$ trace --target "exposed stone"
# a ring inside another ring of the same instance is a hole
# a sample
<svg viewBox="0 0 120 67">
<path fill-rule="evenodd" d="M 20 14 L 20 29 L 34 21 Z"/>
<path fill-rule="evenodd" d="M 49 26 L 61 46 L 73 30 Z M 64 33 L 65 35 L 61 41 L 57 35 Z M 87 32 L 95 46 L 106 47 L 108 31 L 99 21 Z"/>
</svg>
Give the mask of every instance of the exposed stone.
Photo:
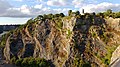
<svg viewBox="0 0 120 67">
<path fill-rule="evenodd" d="M 119 55 L 114 55 L 119 53 L 119 48 L 115 48 L 120 44 L 120 34 L 119 30 L 120 30 L 119 26 L 120 24 L 115 22 L 117 22 L 120 20 L 112 19 L 113 20 L 110 19 L 106 20 L 102 18 L 98 17 L 93 17 L 94 21 L 90 21 L 92 20 L 88 18 L 86 19 L 77 18 L 73 17 L 68 18 L 70 19 L 65 19 L 61 18 L 59 21 L 61 22 L 57 22 L 55 19 L 54 21 L 49 19 L 39 21 L 29 24 L 28 24 L 21 29 L 20 30 L 16 29 L 13 33 L 10 33 L 10 36 L 5 39 L 7 39 L 6 42 L 4 50 L 4 56 L 7 61 L 11 61 L 9 60 L 13 57 L 20 58 L 30 57 L 30 56 L 35 58 L 40 57 L 38 58 L 43 58 L 47 60 L 51 60 L 53 64 L 57 67 L 73 67 L 85 64 L 89 64 L 94 67 L 104 67 L 109 65 L 110 59 L 112 57 L 111 62 L 118 57 L 120 57 Z M 112 56 L 112 51 L 113 52 L 116 49 L 117 50 L 115 51 Z"/>
</svg>

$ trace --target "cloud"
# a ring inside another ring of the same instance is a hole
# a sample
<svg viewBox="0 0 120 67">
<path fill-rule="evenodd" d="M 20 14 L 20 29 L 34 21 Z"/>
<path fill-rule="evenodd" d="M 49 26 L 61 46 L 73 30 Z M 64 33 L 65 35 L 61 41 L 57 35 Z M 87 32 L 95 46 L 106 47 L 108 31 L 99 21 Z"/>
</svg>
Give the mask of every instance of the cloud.
<svg viewBox="0 0 120 67">
<path fill-rule="evenodd" d="M 61 12 L 66 14 L 68 10 L 71 10 L 69 8 L 65 8 L 61 9 L 62 8 L 56 9 L 58 8 L 54 9 L 53 9 L 49 7 L 45 7 L 41 9 L 32 8 L 31 10 L 33 14 L 32 15 L 36 16 L 40 14 L 43 15 L 44 14 L 48 14 L 53 13 L 51 14 L 61 13 Z"/>
<path fill-rule="evenodd" d="M 5 13 L 0 16 L 5 17 L 31 17 L 31 15 L 21 12 L 21 9 L 19 8 L 9 8 Z"/>
<path fill-rule="evenodd" d="M 41 4 L 39 5 L 35 5 L 34 8 L 39 9 L 40 9 L 44 6 Z"/>
<path fill-rule="evenodd" d="M 61 6 L 65 6 L 69 4 L 68 2 L 70 1 L 67 0 L 48 0 L 47 3 L 48 6 L 58 6 L 56 7 Z"/>
<path fill-rule="evenodd" d="M 10 4 L 10 3 L 5 0 L 0 0 L 0 17 L 25 17 L 32 16 L 29 9 L 27 5 L 23 5 L 21 6 L 22 7 L 16 8 Z"/>
<path fill-rule="evenodd" d="M 4 14 L 8 8 L 12 7 L 8 2 L 4 0 L 0 0 L 0 15 Z"/>
<path fill-rule="evenodd" d="M 74 5 L 79 5 L 83 3 L 85 1 L 83 0 L 73 0 L 72 3 Z"/>
<path fill-rule="evenodd" d="M 36 1 L 42 2 L 44 0 L 38 0 Z"/>
<path fill-rule="evenodd" d="M 13 0 L 16 1 L 22 2 L 24 0 Z"/>
<path fill-rule="evenodd" d="M 100 3 L 96 3 L 97 0 L 47 0 L 49 1 L 41 0 L 34 0 L 36 1 L 38 2 L 31 5 L 32 4 L 25 4 L 24 2 L 24 5 L 18 6 L 16 7 L 15 5 L 11 5 L 8 1 L 7 3 L 8 0 L 0 0 L 0 16 L 5 17 L 34 17 L 40 14 L 46 14 L 53 13 L 53 14 L 57 13 L 61 13 L 61 12 L 67 15 L 68 10 L 72 9 L 74 11 L 84 9 L 86 13 L 87 12 L 97 12 L 106 11 L 108 9 L 112 9 L 114 11 L 119 11 L 120 9 L 120 4 L 115 4 L 106 2 Z M 33 0 L 21 0 L 23 2 L 29 1 L 32 2 Z M 20 1 L 20 0 L 16 0 L 19 1 Z M 94 1 L 96 2 L 91 2 Z"/>
<path fill-rule="evenodd" d="M 49 7 L 43 7 L 39 8 L 37 7 L 41 5 L 36 5 L 32 7 L 28 7 L 27 5 L 22 5 L 21 7 L 17 8 L 9 8 L 6 12 L 6 13 L 1 16 L 8 17 L 34 17 L 41 14 L 41 15 L 46 14 L 53 13 L 51 14 L 62 13 L 60 12 L 67 14 L 67 11 L 71 9 L 69 8 L 65 8 L 61 9 L 63 8 L 56 9 L 58 8 L 54 9 Z"/>
<path fill-rule="evenodd" d="M 72 3 L 72 5 L 76 8 L 80 8 L 89 4 L 93 4 L 97 3 L 97 0 L 73 0 Z"/>
<path fill-rule="evenodd" d="M 120 9 L 120 4 L 114 4 L 106 2 L 102 2 L 104 3 L 96 4 L 89 4 L 85 6 L 81 7 L 81 8 L 85 10 L 85 12 L 102 12 L 107 10 L 108 9 L 112 9 L 114 11 L 119 11 Z"/>
<path fill-rule="evenodd" d="M 27 5 L 23 5 L 20 7 L 20 11 L 24 14 L 30 14 L 30 11 Z"/>
</svg>

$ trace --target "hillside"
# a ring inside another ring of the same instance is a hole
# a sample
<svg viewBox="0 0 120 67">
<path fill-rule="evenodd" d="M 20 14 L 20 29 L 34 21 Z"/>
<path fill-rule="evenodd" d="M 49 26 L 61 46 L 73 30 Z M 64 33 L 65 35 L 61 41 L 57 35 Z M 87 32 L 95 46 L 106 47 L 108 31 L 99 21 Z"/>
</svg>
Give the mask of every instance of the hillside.
<svg viewBox="0 0 120 67">
<path fill-rule="evenodd" d="M 20 59 L 23 58 L 33 57 L 34 58 L 43 58 L 48 61 L 51 62 L 50 66 L 63 67 L 106 67 L 110 64 L 110 60 L 111 62 L 112 63 L 115 58 L 113 57 L 112 61 L 111 60 L 112 55 L 112 54 L 115 50 L 120 44 L 120 19 L 118 18 L 112 18 L 110 17 L 104 18 L 100 16 L 98 16 L 94 14 L 90 14 L 86 13 L 85 15 L 73 14 L 72 14 L 69 16 L 63 16 L 61 13 L 59 17 L 57 14 L 54 18 L 43 17 L 39 15 L 37 18 L 28 20 L 28 22 L 24 25 L 23 25 L 16 29 L 3 36 L 2 37 L 1 44 L 1 48 L 3 49 L 1 53 L 3 59 L 7 61 L 5 62 L 11 63 L 11 59 L 16 58 L 16 61 L 13 62 L 13 63 Z M 49 15 L 52 16 L 54 15 Z"/>
</svg>

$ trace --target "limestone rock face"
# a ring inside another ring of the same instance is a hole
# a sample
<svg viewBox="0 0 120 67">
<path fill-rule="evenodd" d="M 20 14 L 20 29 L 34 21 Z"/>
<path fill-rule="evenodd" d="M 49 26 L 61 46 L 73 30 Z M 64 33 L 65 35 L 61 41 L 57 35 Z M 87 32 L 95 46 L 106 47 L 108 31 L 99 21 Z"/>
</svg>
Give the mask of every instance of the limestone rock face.
<svg viewBox="0 0 120 67">
<path fill-rule="evenodd" d="M 112 41 L 120 45 L 120 19 L 118 18 L 116 19 L 110 18 L 106 20 L 108 24 L 111 28 L 111 30 L 112 28 L 115 33 L 113 34 L 117 33 L 116 34 L 113 39 Z M 111 59 L 110 64 L 112 64 L 116 62 L 118 61 L 116 60 L 120 58 L 120 46 L 118 46 L 112 54 L 112 55 Z"/>
<path fill-rule="evenodd" d="M 51 60 L 56 66 L 60 66 L 60 67 L 64 65 L 66 61 L 66 58 L 67 60 L 70 53 L 70 46 L 72 38 L 72 33 L 71 31 L 73 30 L 76 20 L 75 18 L 70 18 L 72 19 L 68 20 L 67 19 L 62 21 L 62 22 L 60 23 L 64 25 L 60 28 L 62 29 L 57 29 L 56 24 L 58 22 L 55 22 L 50 20 L 40 21 L 36 23 L 38 24 L 34 24 L 28 25 L 21 30 L 16 32 L 12 34 L 7 38 L 6 45 L 4 49 L 4 55 L 6 59 L 6 60 L 10 61 L 10 59 L 14 56 L 18 58 L 23 58 L 32 56 L 36 58 L 37 57 L 44 58 L 48 60 Z M 31 30 L 29 29 L 32 28 Z M 32 26 L 34 27 L 31 27 Z M 65 31 L 62 31 L 63 30 Z"/>
<path fill-rule="evenodd" d="M 11 58 L 16 57 L 17 59 L 22 58 L 28 57 L 41 58 L 45 58 L 43 59 L 49 60 L 57 67 L 81 67 L 87 65 L 87 66 L 98 67 L 104 67 L 109 65 L 111 57 L 112 55 L 113 59 L 111 61 L 113 61 L 116 57 L 115 53 L 119 53 L 119 48 L 114 52 L 115 49 L 119 46 L 120 42 L 120 24 L 116 22 L 120 21 L 119 19 L 110 19 L 106 19 L 98 17 L 93 17 L 91 18 L 87 17 L 83 19 L 83 18 L 70 17 L 68 18 L 64 17 L 62 18 L 48 19 L 36 21 L 31 19 L 32 23 L 28 23 L 23 26 L 18 28 L 11 32 L 7 34 L 5 46 L 4 51 L 3 51 L 5 59 L 9 62 Z M 112 54 L 113 52 L 113 56 Z"/>
<path fill-rule="evenodd" d="M 110 18 L 106 20 L 108 25 L 115 30 L 120 32 L 120 18 L 112 19 L 114 18 Z"/>
<path fill-rule="evenodd" d="M 120 58 L 120 54 L 119 56 L 120 52 L 120 46 L 118 47 L 117 48 L 113 53 L 111 59 L 111 63 L 115 62 L 116 60 Z"/>
</svg>

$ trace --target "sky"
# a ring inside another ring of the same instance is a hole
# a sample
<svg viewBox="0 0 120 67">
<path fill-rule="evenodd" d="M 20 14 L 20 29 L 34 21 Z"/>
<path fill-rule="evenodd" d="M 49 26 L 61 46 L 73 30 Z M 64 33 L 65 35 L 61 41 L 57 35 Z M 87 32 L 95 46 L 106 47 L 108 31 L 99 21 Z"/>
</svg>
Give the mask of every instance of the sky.
<svg viewBox="0 0 120 67">
<path fill-rule="evenodd" d="M 23 24 L 29 19 L 41 14 L 46 14 L 53 13 L 53 14 L 57 13 L 61 13 L 61 12 L 65 14 L 66 16 L 68 11 L 69 10 L 77 11 L 77 10 L 81 12 L 81 11 L 83 8 L 85 12 L 102 12 L 108 10 L 106 9 L 111 9 L 116 12 L 116 11 L 120 11 L 120 0 L 0 0 L 0 25 L 5 24 Z"/>
</svg>

